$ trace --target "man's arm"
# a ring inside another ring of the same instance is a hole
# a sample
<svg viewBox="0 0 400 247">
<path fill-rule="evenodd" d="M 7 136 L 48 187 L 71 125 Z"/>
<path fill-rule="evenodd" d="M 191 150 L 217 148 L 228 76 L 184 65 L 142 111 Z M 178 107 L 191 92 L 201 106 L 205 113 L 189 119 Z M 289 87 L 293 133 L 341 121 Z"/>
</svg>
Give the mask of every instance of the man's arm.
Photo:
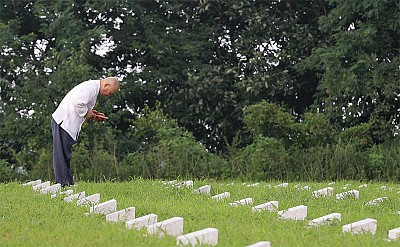
<svg viewBox="0 0 400 247">
<path fill-rule="evenodd" d="M 96 110 L 88 110 L 85 115 L 84 117 L 87 119 L 90 119 L 95 120 L 95 119 L 97 112 Z"/>
</svg>

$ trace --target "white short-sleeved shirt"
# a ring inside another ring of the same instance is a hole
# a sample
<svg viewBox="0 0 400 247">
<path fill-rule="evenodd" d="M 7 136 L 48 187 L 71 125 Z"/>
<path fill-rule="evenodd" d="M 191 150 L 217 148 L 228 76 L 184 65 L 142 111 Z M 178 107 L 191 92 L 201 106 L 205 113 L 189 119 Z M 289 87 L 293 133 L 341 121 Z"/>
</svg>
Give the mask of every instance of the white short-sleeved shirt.
<svg viewBox="0 0 400 247">
<path fill-rule="evenodd" d="M 61 124 L 60 126 L 76 141 L 78 137 L 82 125 L 85 120 L 85 116 L 88 110 L 92 110 L 96 102 L 99 93 L 100 87 L 100 80 L 89 80 L 79 84 L 72 89 L 68 93 L 60 103 L 57 109 L 52 115 L 53 118 L 57 124 Z"/>
</svg>

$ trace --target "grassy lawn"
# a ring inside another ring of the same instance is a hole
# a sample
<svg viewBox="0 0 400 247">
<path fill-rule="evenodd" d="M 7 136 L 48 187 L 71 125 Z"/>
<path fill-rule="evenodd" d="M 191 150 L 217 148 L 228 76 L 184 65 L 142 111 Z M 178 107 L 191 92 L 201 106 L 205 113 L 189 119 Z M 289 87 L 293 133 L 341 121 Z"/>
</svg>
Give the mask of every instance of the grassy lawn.
<svg viewBox="0 0 400 247">
<path fill-rule="evenodd" d="M 77 187 L 73 187 L 75 192 L 86 191 L 87 196 L 96 193 L 101 194 L 101 202 L 113 199 L 117 199 L 117 210 L 134 206 L 136 210 L 136 218 L 151 213 L 158 215 L 158 222 L 175 216 L 184 217 L 184 234 L 209 227 L 217 228 L 219 232 L 218 246 L 245 246 L 261 241 L 270 241 L 273 246 L 398 246 L 400 241 L 388 242 L 388 231 L 394 228 L 400 227 L 400 215 L 396 214 L 400 209 L 400 185 L 387 183 L 368 183 L 367 187 L 358 187 L 364 183 L 353 181 L 342 181 L 331 185 L 327 183 L 300 183 L 299 187 L 310 186 L 312 190 L 302 190 L 295 188 L 298 183 L 289 183 L 288 188 L 274 188 L 281 182 L 260 183 L 259 186 L 250 187 L 240 182 L 221 182 L 209 180 L 194 181 L 194 189 L 207 184 L 211 185 L 211 196 L 227 191 L 231 193 L 231 198 L 220 201 L 211 200 L 210 196 L 194 194 L 192 189 L 184 189 L 169 188 L 157 180 L 147 180 L 137 179 L 129 182 L 115 183 L 111 182 L 97 183 L 80 182 Z M 152 236 L 146 236 L 144 232 L 126 228 L 124 223 L 110 223 L 105 221 L 105 217 L 101 215 L 85 215 L 89 208 L 77 207 L 75 203 L 66 203 L 60 197 L 51 199 L 49 195 L 44 195 L 34 191 L 29 187 L 23 187 L 20 183 L 13 182 L 0 184 L 0 246 L 173 246 L 177 243 L 173 237 L 160 238 Z M 299 205 L 308 206 L 307 219 L 300 221 L 279 220 L 277 212 L 252 212 L 250 205 L 246 206 L 232 207 L 228 203 L 251 196 L 254 201 L 253 206 L 270 201 L 279 201 L 279 211 Z M 342 226 L 366 218 L 372 218 L 378 220 L 377 234 L 354 235 L 341 232 Z M 328 186 L 334 187 L 334 194 L 355 189 L 360 191 L 360 199 L 348 198 L 337 201 L 335 195 L 324 198 L 312 198 L 311 192 Z M 341 213 L 342 220 L 334 222 L 330 225 L 318 227 L 308 227 L 308 221 L 331 213 Z M 388 199 L 378 206 L 366 206 L 366 202 L 385 195 Z"/>
</svg>

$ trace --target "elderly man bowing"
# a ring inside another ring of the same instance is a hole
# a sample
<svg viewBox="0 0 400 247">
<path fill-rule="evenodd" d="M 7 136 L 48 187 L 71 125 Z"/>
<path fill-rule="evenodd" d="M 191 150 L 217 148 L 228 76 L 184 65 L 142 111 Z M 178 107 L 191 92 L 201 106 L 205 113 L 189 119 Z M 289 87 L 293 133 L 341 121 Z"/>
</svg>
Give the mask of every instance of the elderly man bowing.
<svg viewBox="0 0 400 247">
<path fill-rule="evenodd" d="M 72 145 L 76 143 L 82 125 L 85 119 L 91 119 L 94 121 L 103 121 L 108 118 L 102 113 L 93 110 L 97 99 L 98 94 L 105 96 L 110 96 L 119 90 L 119 82 L 117 78 L 113 77 L 109 77 L 101 80 L 89 80 L 81 83 L 74 87 L 63 99 L 56 110 L 52 115 L 52 120 L 51 124 L 53 137 L 53 165 L 56 183 L 60 183 L 63 187 L 74 185 L 73 177 L 72 177 L 70 169 L 70 162 L 72 155 Z"/>
</svg>

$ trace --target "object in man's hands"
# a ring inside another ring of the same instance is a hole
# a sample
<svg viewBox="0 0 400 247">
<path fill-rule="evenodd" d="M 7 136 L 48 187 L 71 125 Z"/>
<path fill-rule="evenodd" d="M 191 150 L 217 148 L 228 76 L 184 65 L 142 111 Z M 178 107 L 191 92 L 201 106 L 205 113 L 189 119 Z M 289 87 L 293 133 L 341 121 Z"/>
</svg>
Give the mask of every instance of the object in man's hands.
<svg viewBox="0 0 400 247">
<path fill-rule="evenodd" d="M 95 121 L 103 121 L 109 118 L 104 115 L 105 114 L 99 113 L 101 114 L 96 114 L 95 117 Z"/>
</svg>

